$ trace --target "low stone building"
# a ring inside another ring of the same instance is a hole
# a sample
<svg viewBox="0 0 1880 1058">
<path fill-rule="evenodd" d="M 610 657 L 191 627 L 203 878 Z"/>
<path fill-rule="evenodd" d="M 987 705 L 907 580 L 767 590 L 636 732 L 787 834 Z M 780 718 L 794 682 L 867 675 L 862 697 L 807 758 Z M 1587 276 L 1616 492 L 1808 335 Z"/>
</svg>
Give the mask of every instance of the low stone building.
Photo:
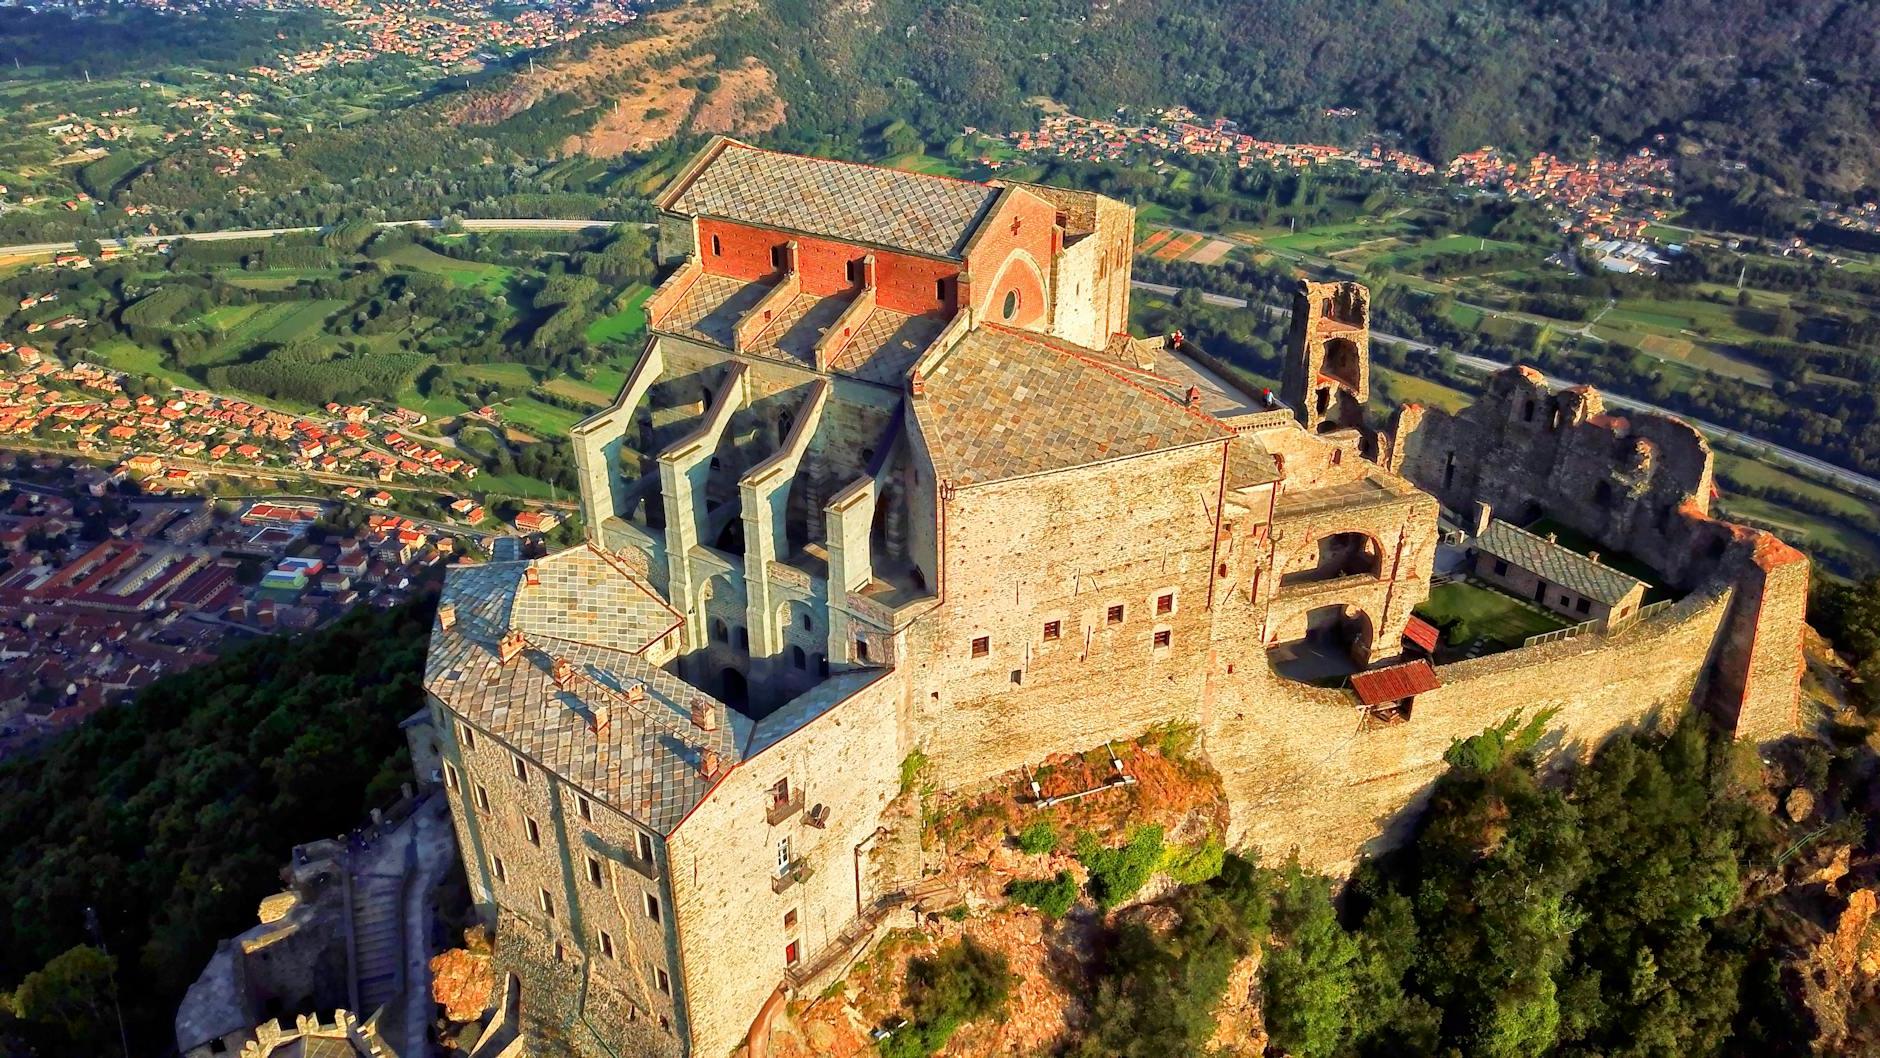
<svg viewBox="0 0 1880 1058">
<path fill-rule="evenodd" d="M 1649 585 L 1635 577 L 1599 562 L 1597 553 L 1583 555 L 1557 542 L 1554 534 L 1540 536 L 1495 518 L 1472 542 L 1474 575 L 1523 599 L 1527 599 L 1575 623 L 1594 622 L 1608 627 L 1639 612 Z"/>
<path fill-rule="evenodd" d="M 1357 283 L 1300 284 L 1281 405 L 1241 390 L 1192 342 L 1127 335 L 1133 219 L 1128 206 L 1091 194 L 1016 183 L 980 184 L 771 152 L 717 139 L 660 195 L 661 255 L 672 271 L 647 303 L 650 340 L 615 403 L 573 429 L 587 541 L 565 552 L 450 571 L 424 680 L 470 888 L 494 935 L 498 989 L 526 1035 L 584 1055 L 726 1055 L 792 996 L 814 992 L 867 949 L 886 912 L 909 899 L 916 826 L 892 811 L 911 754 L 947 788 L 1008 781 L 1022 767 L 1171 722 L 1192 723 L 1226 784 L 1229 844 L 1334 867 L 1401 832 L 1452 743 L 1521 710 L 1555 708 L 1563 745 L 1589 745 L 1662 709 L 1709 708 L 1742 737 L 1773 737 L 1794 725 L 1807 561 L 1771 536 L 1709 517 L 1709 446 L 1676 419 L 1603 417 L 1593 392 L 1550 393 L 1531 371 L 1497 376 L 1484 403 L 1455 416 L 1410 405 L 1381 433 L 1367 425 L 1369 294 Z M 1434 631 L 1411 615 L 1430 592 L 1440 504 L 1461 513 L 1481 500 L 1512 511 L 1527 505 L 1663 569 L 1679 602 L 1628 626 L 1451 664 L 1429 663 Z"/>
</svg>

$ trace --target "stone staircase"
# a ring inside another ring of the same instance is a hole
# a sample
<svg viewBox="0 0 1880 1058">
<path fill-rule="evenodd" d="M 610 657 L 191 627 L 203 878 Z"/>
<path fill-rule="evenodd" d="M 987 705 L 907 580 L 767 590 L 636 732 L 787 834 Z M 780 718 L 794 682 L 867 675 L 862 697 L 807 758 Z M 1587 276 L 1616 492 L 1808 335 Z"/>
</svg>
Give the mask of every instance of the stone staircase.
<svg viewBox="0 0 1880 1058">
<path fill-rule="evenodd" d="M 354 942 L 354 973 L 360 1011 L 376 1011 L 402 994 L 404 957 L 402 879 L 399 875 L 361 873 L 353 877 L 351 889 L 351 913 Z"/>
</svg>

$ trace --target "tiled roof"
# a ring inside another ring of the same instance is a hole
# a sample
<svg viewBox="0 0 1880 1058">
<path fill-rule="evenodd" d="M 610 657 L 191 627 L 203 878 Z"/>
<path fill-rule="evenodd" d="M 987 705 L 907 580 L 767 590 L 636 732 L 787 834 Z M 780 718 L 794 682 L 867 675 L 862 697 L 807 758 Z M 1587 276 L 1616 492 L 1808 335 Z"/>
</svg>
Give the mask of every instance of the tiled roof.
<svg viewBox="0 0 1880 1058">
<path fill-rule="evenodd" d="M 738 760 L 736 746 L 748 738 L 751 722 L 632 651 L 648 624 L 638 610 L 647 590 L 585 547 L 535 561 L 539 585 L 527 585 L 528 560 L 453 568 L 440 601 L 456 608 L 453 628 L 434 627 L 424 685 L 451 709 L 521 753 L 656 830 L 668 833 L 712 786 L 700 769 L 704 749 L 713 750 L 724 768 Z M 497 656 L 496 642 L 512 626 L 529 636 L 529 645 L 506 667 Z M 714 717 L 714 731 L 691 722 L 693 705 L 702 705 Z M 562 686 L 552 677 L 556 658 L 567 660 L 575 675 Z M 597 731 L 593 723 L 605 711 L 608 722 Z"/>
<path fill-rule="evenodd" d="M 872 166 L 776 153 L 729 141 L 674 199 L 671 208 L 682 214 L 704 215 L 827 236 L 843 241 L 884 246 L 938 257 L 959 258 L 976 227 L 999 193 L 987 185 Z"/>
<path fill-rule="evenodd" d="M 1562 545 L 1547 540 L 1497 518 L 1473 542 L 1477 550 L 1527 570 L 1549 582 L 1610 606 L 1618 603 L 1645 583 L 1614 568 L 1596 562 Z"/>
<path fill-rule="evenodd" d="M 1412 616 L 1406 626 L 1402 637 L 1427 652 L 1434 653 L 1440 638 L 1440 632 L 1438 628 L 1420 617 Z"/>
<path fill-rule="evenodd" d="M 1350 676 L 1351 685 L 1361 704 L 1370 706 L 1399 701 L 1440 687 L 1441 683 L 1428 660 L 1418 660 Z"/>
<path fill-rule="evenodd" d="M 1045 337 L 987 324 L 968 333 L 933 366 L 912 406 L 940 477 L 959 487 L 1063 469 L 1233 436 L 1215 419 L 1186 408 L 1151 377 L 1103 365 L 1091 352 Z"/>
</svg>

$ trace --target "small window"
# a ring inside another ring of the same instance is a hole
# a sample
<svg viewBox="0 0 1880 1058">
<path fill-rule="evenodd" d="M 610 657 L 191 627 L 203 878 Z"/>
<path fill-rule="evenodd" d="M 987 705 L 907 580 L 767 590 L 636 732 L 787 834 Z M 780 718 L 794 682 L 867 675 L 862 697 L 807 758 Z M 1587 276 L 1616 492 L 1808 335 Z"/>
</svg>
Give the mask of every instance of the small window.
<svg viewBox="0 0 1880 1058">
<path fill-rule="evenodd" d="M 512 754 L 512 771 L 517 779 L 526 782 L 528 779 L 528 768 L 527 764 L 521 756 Z"/>
<path fill-rule="evenodd" d="M 644 832 L 638 832 L 637 837 L 638 850 L 640 859 L 648 863 L 652 862 L 654 858 L 654 846 L 651 836 Z"/>
<path fill-rule="evenodd" d="M 944 303 L 947 297 L 947 281 L 943 278 L 935 281 L 935 292 L 936 300 Z"/>
<path fill-rule="evenodd" d="M 785 960 L 786 966 L 793 967 L 800 961 L 799 943 L 795 939 L 786 944 L 785 953 Z"/>
<path fill-rule="evenodd" d="M 533 818 L 524 816 L 525 832 L 528 840 L 532 845 L 541 846 L 541 840 L 539 826 Z"/>
<path fill-rule="evenodd" d="M 1110 625 L 1117 625 L 1123 623 L 1125 615 L 1125 607 L 1120 604 L 1108 606 L 1106 618 L 1106 623 Z"/>
<path fill-rule="evenodd" d="M 846 279 L 851 284 L 859 284 L 863 278 L 863 262 L 857 259 L 846 262 Z"/>
<path fill-rule="evenodd" d="M 1156 600 L 1156 607 L 1155 611 L 1157 615 L 1167 615 L 1172 613 L 1174 597 L 1173 593 L 1165 593 L 1158 596 Z"/>
<path fill-rule="evenodd" d="M 538 908 L 550 918 L 554 918 L 554 904 L 552 896 L 546 888 L 538 888 Z"/>
<path fill-rule="evenodd" d="M 671 1031 L 670 1018 L 662 1013 L 659 1017 L 659 1023 L 662 1030 L 669 1032 Z M 664 976 L 663 971 L 660 971 L 660 977 Z M 669 986 L 665 990 L 669 993 Z"/>
<path fill-rule="evenodd" d="M 460 733 L 463 746 L 468 749 L 475 749 L 477 742 L 474 730 L 466 724 L 456 724 L 457 729 Z"/>
<path fill-rule="evenodd" d="M 584 821 L 589 823 L 593 822 L 592 808 L 592 803 L 590 799 L 583 795 L 577 794 L 577 808 L 579 816 Z"/>
<path fill-rule="evenodd" d="M 807 631 L 813 629 L 813 620 L 810 614 L 806 612 L 800 615 L 800 623 L 802 628 Z"/>
<path fill-rule="evenodd" d="M 799 646 L 792 645 L 791 650 L 791 660 L 793 668 L 802 671 L 808 669 L 808 661 L 806 652 Z"/>
<path fill-rule="evenodd" d="M 855 642 L 855 651 L 856 659 L 861 662 L 869 662 L 869 648 L 866 640 L 858 638 Z"/>
<path fill-rule="evenodd" d="M 672 994 L 671 982 L 668 974 L 663 968 L 655 968 L 655 975 L 657 988 L 662 993 L 668 995 Z M 662 1015 L 661 1019 L 663 1028 L 667 1019 Z"/>
<path fill-rule="evenodd" d="M 971 657 L 976 658 L 983 658 L 989 656 L 989 637 L 974 637 L 971 641 Z"/>
<path fill-rule="evenodd" d="M 722 255 L 722 248 L 720 238 L 717 234 L 713 234 L 710 238 L 711 253 L 714 257 Z"/>
<path fill-rule="evenodd" d="M 611 959 L 615 958 L 616 954 L 613 939 L 607 931 L 603 930 L 599 932 L 599 943 L 601 952 L 604 957 Z"/>
<path fill-rule="evenodd" d="M 589 882 L 598 887 L 604 887 L 604 875 L 602 865 L 598 859 L 590 855 L 586 857 L 586 871 Z"/>
<path fill-rule="evenodd" d="M 504 862 L 500 856 L 492 855 L 491 860 L 492 871 L 497 880 L 503 882 L 507 881 L 506 867 Z"/>
<path fill-rule="evenodd" d="M 784 914 L 783 919 L 783 924 L 786 929 L 792 929 L 796 926 L 798 919 L 797 909 L 791 909 Z"/>
<path fill-rule="evenodd" d="M 749 652 L 749 638 L 747 626 L 739 625 L 734 627 L 734 634 L 737 648 L 742 651 Z"/>
<path fill-rule="evenodd" d="M 780 780 L 771 787 L 770 794 L 771 804 L 773 808 L 787 805 L 790 800 L 790 791 L 789 782 L 786 778 Z"/>
<path fill-rule="evenodd" d="M 655 921 L 659 921 L 661 916 L 661 910 L 659 898 L 651 893 L 643 893 L 645 913 L 648 918 Z"/>
<path fill-rule="evenodd" d="M 1495 575 L 1500 576 L 1506 576 L 1509 571 L 1509 566 L 1506 561 L 1497 559 L 1494 563 L 1493 567 Z"/>
<path fill-rule="evenodd" d="M 449 790 L 456 792 L 461 792 L 461 785 L 457 770 L 448 762 L 444 762 L 443 768 L 445 784 Z"/>
<path fill-rule="evenodd" d="M 1023 671 L 1020 669 L 1014 669 L 1010 671 L 1010 682 L 1014 685 L 1021 685 L 1023 681 Z"/>
<path fill-rule="evenodd" d="M 1007 321 L 1013 320 L 1019 307 L 1019 297 L 1017 291 L 1009 291 L 1005 297 L 1002 306 L 1002 318 Z"/>
<path fill-rule="evenodd" d="M 771 257 L 773 267 L 779 270 L 787 269 L 789 264 L 789 252 L 787 246 L 781 245 L 772 248 Z"/>
<path fill-rule="evenodd" d="M 1056 620 L 1044 622 L 1043 631 L 1043 640 L 1048 642 L 1057 641 L 1061 638 L 1061 622 Z"/>
<path fill-rule="evenodd" d="M 1153 638 L 1153 644 L 1156 649 L 1166 649 L 1171 646 L 1172 636 L 1172 632 L 1166 628 L 1155 632 Z"/>
<path fill-rule="evenodd" d="M 489 798 L 487 793 L 487 789 L 481 784 L 477 784 L 475 788 L 475 799 L 478 809 L 485 813 L 489 813 L 491 811 Z"/>
<path fill-rule="evenodd" d="M 1576 611 L 1580 613 L 1585 614 L 1590 612 L 1590 600 L 1581 597 L 1575 604 Z"/>
</svg>

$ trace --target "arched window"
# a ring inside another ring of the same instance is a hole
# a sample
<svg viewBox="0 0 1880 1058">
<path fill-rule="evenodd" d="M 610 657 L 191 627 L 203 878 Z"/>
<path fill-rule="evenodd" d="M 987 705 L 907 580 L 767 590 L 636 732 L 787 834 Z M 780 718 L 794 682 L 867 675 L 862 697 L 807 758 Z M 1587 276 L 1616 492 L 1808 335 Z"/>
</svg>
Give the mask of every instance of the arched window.
<svg viewBox="0 0 1880 1058">
<path fill-rule="evenodd" d="M 813 623 L 811 615 L 807 612 L 803 612 L 800 617 L 801 627 L 806 630 L 813 630 Z"/>
<path fill-rule="evenodd" d="M 779 413 L 777 420 L 777 442 L 779 446 L 786 443 L 793 425 L 793 417 L 787 410 Z"/>
<path fill-rule="evenodd" d="M 808 665 L 806 652 L 799 646 L 793 645 L 790 649 L 792 666 L 798 670 L 807 670 Z"/>
</svg>

